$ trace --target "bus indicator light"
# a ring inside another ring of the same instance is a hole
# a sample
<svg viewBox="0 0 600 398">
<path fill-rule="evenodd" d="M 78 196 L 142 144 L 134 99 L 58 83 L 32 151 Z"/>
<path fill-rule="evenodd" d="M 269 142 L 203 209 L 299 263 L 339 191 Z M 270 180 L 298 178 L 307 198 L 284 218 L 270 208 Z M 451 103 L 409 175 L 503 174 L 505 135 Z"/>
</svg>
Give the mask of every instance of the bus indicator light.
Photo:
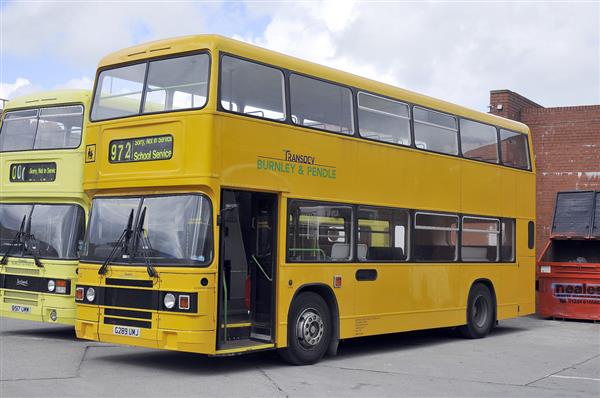
<svg viewBox="0 0 600 398">
<path fill-rule="evenodd" d="M 76 290 L 75 299 L 78 301 L 83 301 L 84 297 L 84 288 L 82 287 L 77 287 Z"/>
<path fill-rule="evenodd" d="M 188 295 L 180 295 L 178 299 L 179 299 L 179 309 L 181 309 L 186 310 L 190 308 L 190 296 Z"/>
<path fill-rule="evenodd" d="M 56 293 L 63 293 L 61 294 L 67 293 L 67 281 L 65 280 L 58 280 L 54 283 L 56 283 Z"/>
<path fill-rule="evenodd" d="M 333 287 L 336 288 L 341 288 L 342 286 L 342 276 L 340 275 L 335 275 L 333 279 Z"/>
</svg>

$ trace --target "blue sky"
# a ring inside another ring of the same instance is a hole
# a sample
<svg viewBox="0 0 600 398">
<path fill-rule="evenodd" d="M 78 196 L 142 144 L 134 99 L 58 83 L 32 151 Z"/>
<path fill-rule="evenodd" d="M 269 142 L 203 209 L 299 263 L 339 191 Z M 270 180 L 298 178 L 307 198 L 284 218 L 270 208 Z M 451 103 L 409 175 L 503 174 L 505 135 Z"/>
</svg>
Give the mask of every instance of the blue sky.
<svg viewBox="0 0 600 398">
<path fill-rule="evenodd" d="M 1 1 L 0 97 L 12 97 L 33 91 L 66 87 L 91 87 L 97 61 L 109 52 L 141 42 L 187 34 L 216 33 L 250 42 L 255 44 L 482 110 L 486 110 L 490 90 L 507 88 L 520 93 L 545 106 L 600 103 L 600 3 L 596 1 L 562 2 L 484 2 L 346 1 L 334 0 L 291 2 L 263 1 L 60 1 L 14 1 Z"/>
</svg>

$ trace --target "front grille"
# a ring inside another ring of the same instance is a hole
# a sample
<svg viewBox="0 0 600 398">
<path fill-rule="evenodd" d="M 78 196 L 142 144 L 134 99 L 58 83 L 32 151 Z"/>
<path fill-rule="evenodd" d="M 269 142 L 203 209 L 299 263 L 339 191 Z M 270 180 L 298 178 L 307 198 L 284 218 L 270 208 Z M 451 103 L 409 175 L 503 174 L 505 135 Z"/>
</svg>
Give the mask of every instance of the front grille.
<svg viewBox="0 0 600 398">
<path fill-rule="evenodd" d="M 105 316 L 113 316 L 133 318 L 146 319 L 152 319 L 152 312 L 136 311 L 120 309 L 106 308 L 104 311 Z"/>
<path fill-rule="evenodd" d="M 129 326 L 144 328 L 152 328 L 152 313 L 150 312 L 121 309 L 109 308 L 104 308 L 104 324 L 114 325 Z"/>
<path fill-rule="evenodd" d="M 150 329 L 152 327 L 152 323 L 148 321 L 143 321 L 127 319 L 104 317 L 104 323 L 106 324 L 124 326 L 128 326 L 144 328 Z"/>
<path fill-rule="evenodd" d="M 144 280 L 126 279 L 110 278 L 106 278 L 106 285 L 121 286 L 141 287 L 145 287 L 152 288 L 153 286 L 153 280 Z"/>
<path fill-rule="evenodd" d="M 13 267 L 7 266 L 5 269 L 5 273 L 9 274 L 26 275 L 39 275 L 41 270 L 37 269 L 32 269 Z"/>
<path fill-rule="evenodd" d="M 146 310 L 158 309 L 159 300 L 159 292 L 155 290 L 129 289 L 105 287 L 104 292 L 103 303 L 105 306 L 131 308 Z"/>
<path fill-rule="evenodd" d="M 38 299 L 39 295 L 34 293 L 30 293 L 15 291 L 11 291 L 5 290 L 4 295 L 3 302 L 9 304 L 16 304 L 29 306 L 36 307 L 38 306 Z"/>
</svg>

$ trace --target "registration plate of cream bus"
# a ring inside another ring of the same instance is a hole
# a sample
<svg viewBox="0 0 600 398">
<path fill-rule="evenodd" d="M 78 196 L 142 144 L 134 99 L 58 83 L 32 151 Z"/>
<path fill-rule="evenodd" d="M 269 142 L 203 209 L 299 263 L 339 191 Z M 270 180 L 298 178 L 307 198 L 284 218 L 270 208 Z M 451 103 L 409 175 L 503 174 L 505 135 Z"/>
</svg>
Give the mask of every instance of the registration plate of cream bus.
<svg viewBox="0 0 600 398">
<path fill-rule="evenodd" d="M 139 337 L 140 335 L 140 328 L 121 326 L 114 326 L 113 329 L 113 334 L 122 336 L 135 337 Z"/>
<path fill-rule="evenodd" d="M 31 311 L 31 307 L 24 306 L 18 305 L 11 305 L 11 310 L 12 312 L 23 313 L 30 313 Z"/>
</svg>

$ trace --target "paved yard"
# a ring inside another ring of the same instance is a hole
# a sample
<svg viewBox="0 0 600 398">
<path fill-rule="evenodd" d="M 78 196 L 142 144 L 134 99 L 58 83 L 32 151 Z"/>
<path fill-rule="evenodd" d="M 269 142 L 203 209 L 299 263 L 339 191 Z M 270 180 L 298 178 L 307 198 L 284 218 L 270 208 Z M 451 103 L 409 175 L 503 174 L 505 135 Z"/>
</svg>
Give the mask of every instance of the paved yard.
<svg viewBox="0 0 600 398">
<path fill-rule="evenodd" d="M 209 358 L 191 354 L 117 346 L 77 340 L 70 328 L 0 318 L 0 397 L 27 396 L 221 396 L 225 397 L 238 396 L 358 396 L 479 396 L 600 397 L 600 324 L 583 322 L 543 320 L 533 317 L 502 321 L 499 327 L 485 340 L 463 340 L 444 330 L 405 333 L 352 340 L 341 343 L 338 356 L 326 358 L 316 365 L 301 367 L 290 366 L 280 361 L 276 353 L 270 352 L 227 358 Z"/>
</svg>

